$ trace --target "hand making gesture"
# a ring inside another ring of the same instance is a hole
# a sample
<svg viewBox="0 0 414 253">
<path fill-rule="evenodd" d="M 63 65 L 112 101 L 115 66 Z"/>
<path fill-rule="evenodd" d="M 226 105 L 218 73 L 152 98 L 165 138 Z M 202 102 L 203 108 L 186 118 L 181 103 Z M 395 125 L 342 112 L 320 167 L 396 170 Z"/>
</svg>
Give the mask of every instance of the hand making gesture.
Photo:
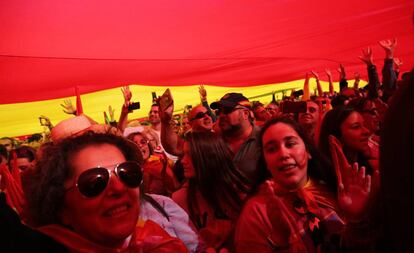
<svg viewBox="0 0 414 253">
<path fill-rule="evenodd" d="M 71 114 L 76 116 L 76 109 L 73 105 L 70 99 L 65 99 L 61 105 L 63 108 L 63 112 L 67 114 Z"/>
<path fill-rule="evenodd" d="M 368 66 L 374 65 L 373 60 L 373 56 L 372 51 L 370 47 L 367 48 L 362 50 L 362 55 L 358 57 L 361 60 Z"/>
<path fill-rule="evenodd" d="M 206 89 L 205 89 L 203 84 L 202 83 L 199 87 L 199 92 L 201 101 L 203 102 L 207 101 L 207 93 Z"/>
<path fill-rule="evenodd" d="M 122 109 L 124 111 L 128 111 L 128 107 L 131 103 L 132 94 L 129 88 L 129 86 L 125 86 L 121 88 L 121 90 L 123 94 L 124 99 L 124 103 Z"/>
<path fill-rule="evenodd" d="M 383 40 L 379 41 L 380 46 L 385 50 L 386 54 L 386 59 L 393 59 L 394 54 L 394 50 L 397 44 L 397 41 L 395 37 L 393 40 Z"/>
<path fill-rule="evenodd" d="M 174 106 L 174 102 L 170 90 L 167 88 L 165 92 L 162 95 L 162 96 L 157 99 L 157 101 L 159 104 L 160 117 L 163 122 L 171 122 L 169 121 L 173 118 L 172 117 Z"/>
<path fill-rule="evenodd" d="M 343 152 L 341 143 L 337 138 L 331 135 L 329 138 L 330 149 L 334 168 L 337 176 L 338 186 L 338 204 L 348 221 L 360 221 L 363 217 L 369 203 L 371 190 L 371 176 L 365 174 L 365 167 L 359 167 L 357 163 L 355 163 L 351 166 L 348 162 Z M 379 175 L 377 171 L 374 176 L 378 177 Z"/>
</svg>

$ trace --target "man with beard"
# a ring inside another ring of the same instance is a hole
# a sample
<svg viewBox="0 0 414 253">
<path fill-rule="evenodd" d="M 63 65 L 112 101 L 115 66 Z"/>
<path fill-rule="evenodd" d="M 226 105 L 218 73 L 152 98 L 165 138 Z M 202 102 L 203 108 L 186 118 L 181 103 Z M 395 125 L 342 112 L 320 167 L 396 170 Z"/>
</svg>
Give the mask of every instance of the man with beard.
<svg viewBox="0 0 414 253">
<path fill-rule="evenodd" d="M 302 113 L 299 113 L 298 121 L 299 123 L 307 133 L 309 137 L 313 142 L 315 145 L 318 139 L 317 133 L 318 129 L 320 126 L 320 109 L 317 103 L 313 101 L 309 100 L 308 102 L 307 100 L 307 111 Z"/>
<path fill-rule="evenodd" d="M 260 128 L 254 125 L 249 100 L 240 93 L 228 93 L 220 99 L 220 101 L 212 103 L 211 108 L 217 110 L 218 117 L 218 124 L 223 140 L 228 144 L 234 155 L 233 160 L 238 168 L 243 172 L 246 177 L 250 179 L 253 184 L 259 183 L 264 175 L 259 169 L 257 163 L 260 153 L 260 148 L 258 135 Z"/>
</svg>

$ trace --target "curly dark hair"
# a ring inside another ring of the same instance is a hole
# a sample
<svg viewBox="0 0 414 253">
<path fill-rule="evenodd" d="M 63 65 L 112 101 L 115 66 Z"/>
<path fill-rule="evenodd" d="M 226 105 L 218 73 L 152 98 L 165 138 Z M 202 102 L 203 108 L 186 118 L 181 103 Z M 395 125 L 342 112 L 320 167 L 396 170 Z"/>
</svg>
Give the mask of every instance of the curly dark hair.
<svg viewBox="0 0 414 253">
<path fill-rule="evenodd" d="M 261 130 L 260 135 L 260 146 L 262 147 L 262 151 L 258 162 L 260 168 L 265 168 L 268 172 L 266 162 L 264 157 L 263 146 L 263 137 L 268 128 L 278 123 L 282 123 L 287 125 L 291 127 L 299 136 L 303 141 L 306 149 L 313 158 L 308 160 L 308 172 L 309 177 L 317 181 L 322 182 L 327 185 L 330 190 L 336 192 L 336 176 L 330 162 L 326 157 L 322 155 L 316 147 L 314 147 L 310 138 L 301 126 L 296 121 L 291 119 L 287 117 L 280 117 L 272 119 L 265 123 Z M 271 177 L 270 173 L 269 171 L 268 178 Z"/>
<path fill-rule="evenodd" d="M 34 170 L 30 175 L 26 175 L 27 184 L 25 188 L 25 192 L 28 202 L 28 208 L 30 215 L 31 225 L 36 226 L 51 224 L 61 224 L 59 215 L 63 205 L 64 198 L 66 191 L 63 184 L 72 177 L 74 173 L 74 169 L 72 166 L 72 158 L 83 148 L 93 145 L 109 144 L 117 147 L 124 154 L 126 161 L 135 161 L 142 165 L 143 160 L 140 152 L 134 143 L 122 137 L 111 134 L 107 134 L 90 132 L 84 134 L 76 137 L 65 139 L 58 143 L 48 146 L 43 150 L 43 154 L 39 159 Z"/>
</svg>

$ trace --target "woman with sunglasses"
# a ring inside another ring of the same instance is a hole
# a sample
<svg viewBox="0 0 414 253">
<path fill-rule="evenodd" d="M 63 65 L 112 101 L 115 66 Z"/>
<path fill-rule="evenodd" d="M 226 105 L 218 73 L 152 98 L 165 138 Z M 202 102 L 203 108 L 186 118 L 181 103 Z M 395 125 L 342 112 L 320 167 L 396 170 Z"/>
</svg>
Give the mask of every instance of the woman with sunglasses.
<svg viewBox="0 0 414 253">
<path fill-rule="evenodd" d="M 143 186 L 146 193 L 159 194 L 159 195 L 170 196 L 178 187 L 178 183 L 176 179 L 172 170 L 172 161 L 164 154 L 154 155 L 154 151 L 152 146 L 147 138 L 143 133 L 139 132 L 129 134 L 127 138 L 132 141 L 138 146 L 140 150 L 144 160 L 143 169 L 144 174 L 143 181 Z"/>
<path fill-rule="evenodd" d="M 108 134 L 98 134 L 89 132 L 78 137 L 68 138 L 46 148 L 35 169 L 26 192 L 32 225 L 44 235 L 63 245 L 68 252 L 188 252 L 181 241 L 168 235 L 164 230 L 152 221 L 138 221 L 139 214 L 140 192 L 139 187 L 142 181 L 141 154 L 135 145 L 121 137 Z M 28 247 L 24 238 L 15 238 L 14 247 Z M 36 244 L 35 250 L 49 249 L 47 245 Z"/>
<path fill-rule="evenodd" d="M 198 230 L 207 247 L 218 249 L 225 248 L 232 249 L 232 238 L 235 223 L 242 205 L 244 196 L 249 190 L 249 183 L 234 165 L 231 153 L 229 149 L 220 137 L 210 132 L 190 132 L 187 136 L 183 148 L 183 156 L 181 161 L 184 168 L 184 174 L 187 181 L 181 189 L 173 194 L 173 200 L 186 210 L 189 215 L 191 220 Z"/>
<path fill-rule="evenodd" d="M 354 165 L 353 174 L 338 174 L 338 181 L 341 186 L 335 198 L 334 183 L 326 174 L 329 164 L 322 159 L 316 149 L 312 147 L 310 140 L 298 123 L 288 118 L 277 118 L 269 121 L 262 128 L 260 138 L 262 149 L 260 165 L 266 167 L 272 177 L 262 185 L 257 193 L 247 201 L 240 216 L 236 227 L 235 244 L 237 253 L 259 252 L 263 253 L 272 252 L 338 252 L 342 248 L 353 250 L 359 247 L 365 247 L 365 239 L 360 235 L 363 227 L 361 215 L 368 201 L 370 185 L 370 176 L 365 177 L 365 170 Z M 338 164 L 335 168 L 341 169 Z"/>
</svg>

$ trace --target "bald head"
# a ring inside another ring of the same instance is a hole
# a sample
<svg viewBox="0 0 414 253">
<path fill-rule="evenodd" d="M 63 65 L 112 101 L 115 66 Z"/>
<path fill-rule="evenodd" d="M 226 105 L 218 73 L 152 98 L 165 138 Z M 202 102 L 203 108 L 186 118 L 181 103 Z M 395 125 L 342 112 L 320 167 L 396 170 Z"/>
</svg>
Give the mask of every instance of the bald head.
<svg viewBox="0 0 414 253">
<path fill-rule="evenodd" d="M 200 105 L 198 105 L 191 109 L 188 115 L 189 124 L 190 124 L 193 131 L 211 131 L 212 127 L 212 120 L 207 110 L 204 106 Z"/>
</svg>

